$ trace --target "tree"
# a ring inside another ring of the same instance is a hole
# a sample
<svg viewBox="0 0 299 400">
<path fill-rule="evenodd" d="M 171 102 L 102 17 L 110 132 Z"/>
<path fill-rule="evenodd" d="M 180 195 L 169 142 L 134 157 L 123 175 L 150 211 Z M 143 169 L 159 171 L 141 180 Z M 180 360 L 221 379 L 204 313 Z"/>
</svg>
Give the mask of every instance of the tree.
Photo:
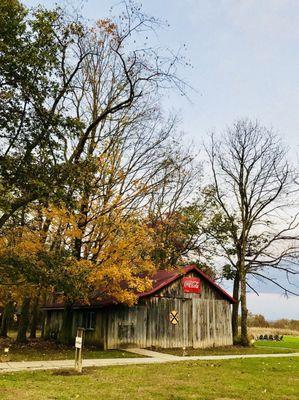
<svg viewBox="0 0 299 400">
<path fill-rule="evenodd" d="M 162 189 L 168 191 L 176 182 L 183 187 L 187 183 L 177 171 L 187 171 L 190 160 L 189 152 L 183 153 L 175 140 L 176 118 L 163 116 L 159 102 L 162 90 L 175 87 L 184 93 L 184 85 L 176 76 L 176 66 L 181 58 L 160 54 L 148 45 L 146 36 L 159 25 L 158 21 L 145 15 L 132 3 L 126 4 L 120 17 L 115 19 L 102 19 L 92 26 L 88 26 L 79 19 L 70 20 L 61 9 L 46 10 L 42 8 L 29 10 L 16 0 L 6 0 L 0 4 L 1 27 L 4 39 L 0 44 L 0 78 L 2 85 L 0 100 L 0 225 L 1 235 L 0 264 L 1 284 L 9 288 L 19 287 L 14 297 L 23 310 L 19 331 L 19 341 L 25 340 L 28 326 L 28 309 L 32 303 L 32 322 L 34 326 L 38 298 L 46 292 L 49 298 L 56 292 L 63 293 L 66 305 L 61 341 L 69 341 L 68 324 L 75 300 L 86 301 L 96 288 L 100 295 L 109 295 L 122 302 L 133 304 L 137 292 L 149 288 L 150 280 L 143 276 L 152 272 L 156 266 L 150 256 L 153 250 L 153 237 L 147 216 L 151 201 Z M 183 194 L 178 189 L 174 206 Z"/>
<path fill-rule="evenodd" d="M 269 323 L 265 318 L 264 316 L 260 314 L 256 314 L 248 313 L 248 326 L 257 327 L 269 327 Z"/>
<path fill-rule="evenodd" d="M 159 179 L 160 183 L 154 192 L 150 193 L 147 209 L 148 224 L 152 228 L 154 245 L 153 255 L 153 259 L 160 269 L 168 269 L 189 258 L 191 251 L 195 257 L 199 254 L 202 234 L 201 223 L 204 214 L 203 209 L 199 206 L 195 200 L 196 190 L 200 177 L 201 169 L 201 165 L 195 162 L 197 156 L 188 151 L 183 152 L 177 140 L 173 144 L 173 150 L 170 146 L 168 153 L 168 157 L 159 172 Z"/>
<path fill-rule="evenodd" d="M 183 90 L 182 82 L 175 76 L 176 65 L 180 58 L 162 56 L 149 46 L 136 47 L 135 37 L 158 27 L 158 21 L 145 15 L 133 4 L 128 5 L 118 20 L 101 20 L 93 27 L 86 26 L 78 18 L 70 21 L 61 9 L 46 10 L 39 7 L 31 11 L 16 0 L 4 0 L 0 6 L 1 43 L 0 54 L 0 138 L 1 142 L 0 161 L 0 229 L 17 213 L 32 202 L 45 201 L 68 196 L 69 190 L 68 185 L 80 184 L 76 177 L 80 176 L 84 162 L 91 166 L 94 160 L 88 152 L 105 140 L 105 129 L 109 124 L 114 125 L 128 114 L 132 115 L 142 102 L 144 109 L 152 97 L 152 104 L 149 108 L 157 117 L 158 111 L 153 109 L 154 97 L 158 98 L 160 89 L 175 86 Z M 83 111 L 87 108 L 92 111 L 86 116 Z"/>
<path fill-rule="evenodd" d="M 10 299 L 6 300 L 4 304 L 1 321 L 0 332 L 0 337 L 7 338 L 10 325 L 12 321 L 14 309 L 14 304 L 13 300 Z"/>
<path fill-rule="evenodd" d="M 248 276 L 267 279 L 288 292 L 292 290 L 285 288 L 263 272 L 270 268 L 284 271 L 289 275 L 297 273 L 295 260 L 298 252 L 296 242 L 298 238 L 298 215 L 292 199 L 288 197 L 292 182 L 292 174 L 287 159 L 287 153 L 279 138 L 270 131 L 258 123 L 247 120 L 237 121 L 218 141 L 212 134 L 210 146 L 206 148 L 209 158 L 213 181 L 209 189 L 210 195 L 222 212 L 218 218 L 218 227 L 214 224 L 209 233 L 215 239 L 222 250 L 222 254 L 228 261 L 224 271 L 226 276 L 234 279 L 234 297 L 238 300 L 240 291 L 241 313 L 241 340 L 244 345 L 248 344 L 247 333 L 247 317 L 246 286 L 254 289 L 248 280 Z M 233 315 L 233 335 L 237 336 L 237 313 L 235 308 Z M 284 266 L 283 261 L 293 262 L 293 266 Z"/>
</svg>

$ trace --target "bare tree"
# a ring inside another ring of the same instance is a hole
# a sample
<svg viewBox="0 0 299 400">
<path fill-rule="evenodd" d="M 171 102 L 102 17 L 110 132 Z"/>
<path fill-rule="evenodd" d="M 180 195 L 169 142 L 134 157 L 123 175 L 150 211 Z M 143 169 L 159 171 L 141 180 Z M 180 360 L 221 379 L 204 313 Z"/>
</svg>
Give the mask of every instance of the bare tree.
<svg viewBox="0 0 299 400">
<path fill-rule="evenodd" d="M 229 262 L 225 272 L 229 277 L 234 279 L 234 297 L 241 302 L 241 340 L 244 345 L 248 344 L 247 333 L 247 307 L 246 290 L 247 286 L 254 290 L 248 279 L 249 275 L 269 280 L 287 292 L 292 293 L 289 288 L 285 288 L 265 273 L 265 269 L 271 268 L 285 271 L 289 275 L 299 273 L 296 262 L 296 258 L 298 254 L 298 214 L 295 199 L 289 196 L 292 183 L 292 174 L 287 158 L 287 153 L 279 138 L 270 131 L 258 123 L 247 120 L 237 121 L 218 141 L 212 134 L 210 146 L 205 148 L 209 157 L 213 181 L 210 190 L 210 195 L 223 215 L 208 233 L 218 242 L 222 254 Z M 233 309 L 233 335 L 236 340 L 238 328 L 237 324 L 238 308 L 238 302 Z"/>
<path fill-rule="evenodd" d="M 144 14 L 133 2 L 124 3 L 124 10 L 118 19 L 100 19 L 94 27 L 87 26 L 79 19 L 70 19 L 60 9 L 48 10 L 38 9 L 31 12 L 16 1 L 14 9 L 6 1 L 1 7 L 1 15 L 8 28 L 15 25 L 16 29 L 4 38 L 5 50 L 1 59 L 0 78 L 1 85 L 0 108 L 1 119 L 0 124 L 0 229 L 24 207 L 33 202 L 62 194 L 68 183 L 74 183 L 75 175 L 81 174 L 83 161 L 88 153 L 105 140 L 105 130 L 108 124 L 115 125 L 127 113 L 132 116 L 141 103 L 145 106 L 150 96 L 158 100 L 161 89 L 177 87 L 183 93 L 184 85 L 176 76 L 176 66 L 180 60 L 177 56 L 161 54 L 146 43 L 148 34 L 160 25 L 157 20 Z M 92 113 L 83 112 L 85 107 L 92 107 Z M 149 107 L 156 116 L 157 111 Z M 90 104 L 96 98 L 96 103 Z"/>
<path fill-rule="evenodd" d="M 13 9 L 6 0 L 0 7 L 0 22 L 17 28 L 6 37 L 0 69 L 0 226 L 2 239 L 18 225 L 38 234 L 46 255 L 56 254 L 67 260 L 69 253 L 77 261 L 97 262 L 112 230 L 118 229 L 114 220 L 121 215 L 122 221 L 146 210 L 151 197 L 161 186 L 174 181 L 174 173 L 178 166 L 182 169 L 189 163 L 189 155 L 184 155 L 174 163 L 172 159 L 179 155 L 173 151 L 172 144 L 176 122 L 174 117 L 164 118 L 160 109 L 160 95 L 170 88 L 175 88 L 184 94 L 184 84 L 176 75 L 176 67 L 180 60 L 178 56 L 153 49 L 147 38 L 159 25 L 159 21 L 146 15 L 130 1 L 123 3 L 123 11 L 119 18 L 102 19 L 92 26 L 88 26 L 80 19 L 69 18 L 61 9 L 47 10 L 40 8 L 30 11 L 16 1 Z M 47 282 L 74 297 L 84 292 L 78 281 L 84 282 L 85 273 L 68 274 L 68 266 L 63 274 L 63 262 L 59 261 L 57 270 L 45 267 L 45 275 L 26 260 L 26 271 L 6 260 L 0 266 L 1 277 L 9 285 L 47 286 Z M 71 224 L 57 217 L 62 208 L 73 217 Z M 74 235 L 70 238 L 66 233 L 72 228 Z M 24 308 L 29 309 L 29 303 L 24 301 Z M 55 219 L 52 215 L 61 207 Z M 26 332 L 28 319 L 24 317 Z"/>
</svg>

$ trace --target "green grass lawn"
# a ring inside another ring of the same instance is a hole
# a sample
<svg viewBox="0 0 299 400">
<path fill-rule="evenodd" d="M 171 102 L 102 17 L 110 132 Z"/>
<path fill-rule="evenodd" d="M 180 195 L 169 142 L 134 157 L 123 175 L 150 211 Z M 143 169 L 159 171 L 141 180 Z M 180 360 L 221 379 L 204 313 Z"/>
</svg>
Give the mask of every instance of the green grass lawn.
<svg viewBox="0 0 299 400">
<path fill-rule="evenodd" d="M 71 347 L 60 345 L 50 341 L 45 341 L 41 339 L 30 340 L 26 345 L 18 345 L 12 340 L 0 340 L 0 361 L 23 361 L 46 360 L 52 360 L 73 359 L 75 350 Z M 244 354 L 262 354 L 285 353 L 299 352 L 299 337 L 289 336 L 285 336 L 282 341 L 278 342 L 272 341 L 257 341 L 253 347 L 245 348 L 241 346 L 229 346 L 204 349 L 187 349 L 187 356 L 206 355 Z M 84 348 L 83 355 L 84 359 L 105 358 L 141 357 L 128 352 L 115 350 L 103 351 L 99 349 L 90 347 Z M 163 349 L 162 352 L 182 356 L 183 354 L 183 349 Z M 10 349 L 8 357 L 4 355 L 4 348 L 9 347 Z"/>
<path fill-rule="evenodd" d="M 44 341 L 40 339 L 28 341 L 28 344 L 20 346 L 16 345 L 14 341 L 0 343 L 0 362 L 9 361 L 24 361 L 47 360 L 52 360 L 73 359 L 75 351 L 74 348 L 56 344 L 53 342 Z M 285 336 L 282 342 L 268 341 L 257 341 L 254 346 L 249 348 L 245 348 L 241 346 L 230 346 L 202 349 L 187 349 L 187 356 L 206 355 L 244 354 L 262 354 L 285 353 L 299 352 L 299 337 Z M 105 358 L 114 358 L 137 357 L 142 357 L 128 352 L 115 350 L 103 351 L 96 348 L 84 348 L 83 355 L 84 359 Z M 181 356 L 183 355 L 183 349 L 163 349 L 162 352 Z M 10 346 L 9 356 L 4 356 L 4 348 Z"/>
<path fill-rule="evenodd" d="M 0 352 L 0 362 L 13 361 L 25 361 L 74 359 L 76 349 L 57 346 L 57 348 L 35 348 L 23 346 L 24 347 L 12 347 L 8 356 L 4 355 L 3 348 Z M 266 346 L 260 347 L 245 348 L 240 346 L 229 346 L 229 347 L 205 349 L 192 349 L 188 350 L 187 356 L 202 355 L 242 354 L 263 354 L 286 353 L 291 353 L 299 350 L 299 349 L 290 349 L 268 348 Z M 105 351 L 92 348 L 85 348 L 83 352 L 83 359 L 124 358 L 143 357 L 128 352 L 117 350 L 109 350 Z M 182 349 L 171 349 L 167 350 L 161 350 L 165 353 L 182 356 L 183 354 Z"/>
<path fill-rule="evenodd" d="M 0 375 L 0 400 L 14 400 L 18 398 L 24 400 L 66 400 L 75 399 L 92 400 L 96 399 L 115 400 L 138 400 L 142 399 L 151 400 L 254 400 L 299 400 L 299 359 L 290 357 L 279 359 L 270 358 L 266 359 L 244 359 L 209 362 L 201 361 L 197 362 L 189 361 L 178 363 L 151 365 L 107 367 L 95 369 L 86 369 L 82 375 L 75 375 L 70 371 L 42 371 L 13 373 Z"/>
<path fill-rule="evenodd" d="M 277 342 L 273 341 L 259 341 L 255 342 L 254 346 L 248 348 L 240 346 L 231 346 L 219 347 L 203 349 L 187 349 L 187 356 L 214 355 L 237 354 L 267 354 L 284 353 L 288 353 L 299 352 L 299 337 L 289 336 L 285 336 L 282 341 Z M 160 351 L 170 354 L 182 356 L 184 351 L 181 349 L 164 349 Z"/>
<path fill-rule="evenodd" d="M 223 347 L 219 347 L 202 349 L 187 349 L 184 356 L 198 356 L 213 355 L 246 354 L 268 354 L 287 353 L 291 353 L 299 351 L 299 349 L 288 349 L 280 348 L 260 347 L 252 346 L 254 347 L 231 346 L 227 346 Z M 174 355 L 181 356 L 183 355 L 183 349 L 162 349 L 161 352 Z"/>
<path fill-rule="evenodd" d="M 282 348 L 286 348 L 299 351 L 299 337 L 297 336 L 284 336 L 282 341 L 277 341 L 279 342 L 273 341 L 262 341 L 260 340 L 255 343 L 255 346 L 261 348 L 272 348 L 277 349 Z"/>
<path fill-rule="evenodd" d="M 25 348 L 19 349 L 14 348 L 10 351 L 8 356 L 5 356 L 3 352 L 0 358 L 0 362 L 13 361 L 26 361 L 49 360 L 58 360 L 75 359 L 75 349 L 70 348 L 66 349 L 64 348 L 60 350 L 57 349 L 45 350 L 46 349 L 38 350 L 23 347 Z M 94 359 L 117 358 L 124 358 L 141 357 L 139 356 L 128 352 L 117 350 L 108 350 L 106 351 L 94 349 L 84 349 L 83 354 L 84 359 Z"/>
<path fill-rule="evenodd" d="M 21 345 L 16 344 L 13 340 L 7 339 L 2 339 L 0 342 L 0 362 L 11 361 L 25 361 L 48 360 L 55 360 L 74 359 L 75 355 L 75 347 L 60 345 L 50 341 L 45 341 L 41 339 L 30 340 L 27 344 Z M 123 358 L 140 357 L 140 356 L 130 353 L 124 351 L 114 350 L 103 351 L 95 347 L 85 347 L 83 350 L 83 356 L 85 359 L 104 358 Z M 8 347 L 10 352 L 5 356 L 4 349 Z"/>
</svg>

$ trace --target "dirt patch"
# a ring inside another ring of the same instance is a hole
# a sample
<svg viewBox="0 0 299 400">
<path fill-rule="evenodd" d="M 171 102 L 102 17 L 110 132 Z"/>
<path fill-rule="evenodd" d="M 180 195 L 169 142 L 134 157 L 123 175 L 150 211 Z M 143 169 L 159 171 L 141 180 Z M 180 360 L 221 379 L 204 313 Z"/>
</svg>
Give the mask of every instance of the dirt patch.
<svg viewBox="0 0 299 400">
<path fill-rule="evenodd" d="M 83 369 L 82 373 L 80 373 L 74 370 L 75 369 L 64 370 L 60 370 L 52 372 L 52 375 L 55 376 L 77 376 L 88 375 L 92 373 L 92 371 L 89 367 L 88 369 Z"/>
</svg>

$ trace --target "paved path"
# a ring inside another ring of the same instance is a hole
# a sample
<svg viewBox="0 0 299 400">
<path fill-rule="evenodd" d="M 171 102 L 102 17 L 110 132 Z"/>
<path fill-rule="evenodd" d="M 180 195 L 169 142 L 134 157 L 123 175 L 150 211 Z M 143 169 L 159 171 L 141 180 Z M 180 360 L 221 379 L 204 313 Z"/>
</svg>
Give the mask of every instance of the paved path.
<svg viewBox="0 0 299 400">
<path fill-rule="evenodd" d="M 171 362 L 192 361 L 200 360 L 202 361 L 206 360 L 210 361 L 217 360 L 238 359 L 243 358 L 273 358 L 294 357 L 298 357 L 299 353 L 266 354 L 238 355 L 201 356 L 193 356 L 183 357 L 166 354 L 140 349 L 126 349 L 126 351 L 130 351 L 147 357 L 142 358 L 94 359 L 83 360 L 83 367 L 99 367 L 121 365 L 155 364 Z M 42 370 L 69 369 L 74 367 L 74 360 L 55 360 L 53 361 L 4 362 L 0 362 L 0 373 L 25 371 Z"/>
</svg>

